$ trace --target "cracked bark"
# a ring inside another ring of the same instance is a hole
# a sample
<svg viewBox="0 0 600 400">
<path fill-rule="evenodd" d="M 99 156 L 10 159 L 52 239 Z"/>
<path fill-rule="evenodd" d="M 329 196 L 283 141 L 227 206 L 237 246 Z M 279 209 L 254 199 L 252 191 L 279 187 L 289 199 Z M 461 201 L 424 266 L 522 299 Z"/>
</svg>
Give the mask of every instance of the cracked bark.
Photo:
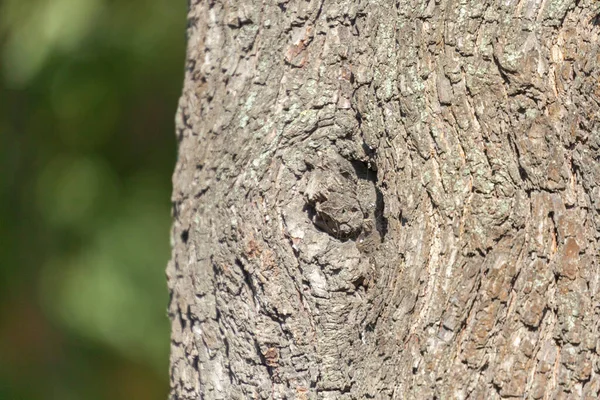
<svg viewBox="0 0 600 400">
<path fill-rule="evenodd" d="M 167 270 L 172 325 L 171 399 L 486 399 L 509 398 L 554 399 L 597 399 L 600 391 L 600 318 L 598 256 L 600 232 L 599 33 L 597 4 L 591 0 L 500 1 L 282 0 L 271 2 L 213 0 L 190 3 L 186 76 L 177 116 L 179 156 L 173 180 L 173 255 Z"/>
</svg>

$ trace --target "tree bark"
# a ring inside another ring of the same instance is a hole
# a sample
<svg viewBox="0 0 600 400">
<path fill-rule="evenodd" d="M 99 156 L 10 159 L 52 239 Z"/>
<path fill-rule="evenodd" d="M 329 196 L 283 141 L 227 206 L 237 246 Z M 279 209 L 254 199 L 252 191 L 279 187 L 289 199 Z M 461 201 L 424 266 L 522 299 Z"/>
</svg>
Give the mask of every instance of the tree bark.
<svg viewBox="0 0 600 400">
<path fill-rule="evenodd" d="M 195 0 L 190 4 L 186 77 L 177 117 L 179 156 L 173 180 L 173 255 L 167 271 L 172 324 L 171 399 L 597 399 L 600 391 L 600 318 L 598 258 L 600 230 L 599 33 L 596 0 L 571 0 L 279 0 L 275 1 Z"/>
</svg>

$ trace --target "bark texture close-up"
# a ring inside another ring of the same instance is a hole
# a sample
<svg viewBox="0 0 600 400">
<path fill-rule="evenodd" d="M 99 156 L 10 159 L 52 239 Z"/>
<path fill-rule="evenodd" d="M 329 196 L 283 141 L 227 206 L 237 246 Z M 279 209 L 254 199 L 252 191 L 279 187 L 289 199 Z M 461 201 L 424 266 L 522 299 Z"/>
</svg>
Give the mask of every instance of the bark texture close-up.
<svg viewBox="0 0 600 400">
<path fill-rule="evenodd" d="M 172 257 L 167 270 L 172 326 L 171 349 L 171 399 L 562 399 L 598 399 L 600 390 L 600 213 L 600 12 L 597 0 L 276 0 L 270 1 L 192 0 L 189 9 L 186 75 L 177 117 L 178 161 L 174 175 Z"/>
</svg>

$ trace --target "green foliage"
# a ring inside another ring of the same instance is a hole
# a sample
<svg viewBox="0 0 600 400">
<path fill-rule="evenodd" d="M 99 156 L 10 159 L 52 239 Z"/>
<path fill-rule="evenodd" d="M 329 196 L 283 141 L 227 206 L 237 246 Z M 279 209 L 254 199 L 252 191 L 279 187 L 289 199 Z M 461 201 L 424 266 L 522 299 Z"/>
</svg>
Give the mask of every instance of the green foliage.
<svg viewBox="0 0 600 400">
<path fill-rule="evenodd" d="M 174 115 L 183 78 L 186 1 L 132 0 L 123 3 L 112 0 L 3 0 L 0 7 L 0 221 L 0 399 L 165 399 L 168 376 L 169 327 L 166 315 L 167 295 L 164 269 L 169 256 L 170 177 L 175 161 Z"/>
</svg>

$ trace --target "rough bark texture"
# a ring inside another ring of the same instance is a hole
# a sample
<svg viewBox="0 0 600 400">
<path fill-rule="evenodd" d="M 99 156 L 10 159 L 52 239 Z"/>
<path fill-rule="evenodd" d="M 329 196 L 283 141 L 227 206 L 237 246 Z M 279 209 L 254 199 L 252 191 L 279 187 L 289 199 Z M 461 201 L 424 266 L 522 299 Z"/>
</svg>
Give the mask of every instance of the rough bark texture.
<svg viewBox="0 0 600 400">
<path fill-rule="evenodd" d="M 177 119 L 179 156 L 174 178 L 173 258 L 168 268 L 172 325 L 171 399 L 598 399 L 600 388 L 600 304 L 598 258 L 600 232 L 599 33 L 596 0 L 310 0 L 245 1 L 215 0 L 190 3 L 186 79 Z"/>
</svg>

